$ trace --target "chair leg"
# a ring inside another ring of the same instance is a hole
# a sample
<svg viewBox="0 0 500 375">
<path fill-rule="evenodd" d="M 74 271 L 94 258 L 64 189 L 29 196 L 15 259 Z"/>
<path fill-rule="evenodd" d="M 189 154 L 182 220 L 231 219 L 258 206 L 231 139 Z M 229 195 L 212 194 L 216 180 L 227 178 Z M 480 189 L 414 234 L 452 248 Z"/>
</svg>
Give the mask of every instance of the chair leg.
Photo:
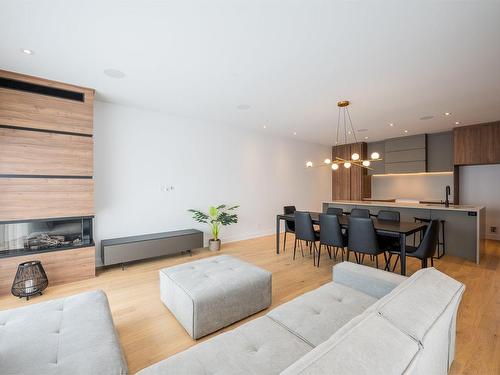
<svg viewBox="0 0 500 375">
<path fill-rule="evenodd" d="M 300 245 L 302 257 L 304 257 L 303 246 L 302 242 L 303 241 L 299 240 L 300 241 Z"/>
<path fill-rule="evenodd" d="M 344 248 L 341 248 L 341 257 L 343 263 L 344 260 Z"/>
<path fill-rule="evenodd" d="M 311 243 L 310 250 L 313 256 L 313 264 L 315 267 L 316 263 L 316 250 L 315 248 L 313 252 L 312 244 Z"/>
<path fill-rule="evenodd" d="M 327 246 L 327 250 L 329 255 L 329 258 L 332 259 L 332 254 L 330 246 Z"/>
<path fill-rule="evenodd" d="M 297 239 L 298 238 L 295 238 L 294 245 L 293 260 L 295 260 L 296 255 Z"/>
<path fill-rule="evenodd" d="M 379 268 L 378 261 L 378 255 L 375 255 L 375 260 L 376 268 L 378 269 Z"/>
<path fill-rule="evenodd" d="M 388 259 L 387 254 L 386 252 L 382 253 L 384 254 L 385 264 L 384 270 L 389 271 L 390 271 L 390 258 L 391 254 L 389 252 L 389 257 Z"/>
<path fill-rule="evenodd" d="M 349 261 L 350 254 L 350 250 L 348 248 L 347 251 L 346 260 Z"/>
<path fill-rule="evenodd" d="M 285 230 L 284 235 L 284 239 L 283 248 L 283 252 L 287 251 L 286 250 L 286 239 L 287 233 Z"/>
<path fill-rule="evenodd" d="M 435 258 L 431 257 L 430 260 L 431 258 L 431 267 L 434 267 L 434 264 L 433 259 Z"/>
<path fill-rule="evenodd" d="M 364 262 L 364 260 L 365 254 L 362 254 L 362 257 L 360 254 L 361 264 L 365 263 Z"/>
<path fill-rule="evenodd" d="M 321 243 L 320 245 L 318 250 L 317 251 L 316 245 L 314 242 L 314 252 L 318 251 L 317 260 L 317 266 L 318 268 L 320 263 L 321 247 Z"/>
</svg>

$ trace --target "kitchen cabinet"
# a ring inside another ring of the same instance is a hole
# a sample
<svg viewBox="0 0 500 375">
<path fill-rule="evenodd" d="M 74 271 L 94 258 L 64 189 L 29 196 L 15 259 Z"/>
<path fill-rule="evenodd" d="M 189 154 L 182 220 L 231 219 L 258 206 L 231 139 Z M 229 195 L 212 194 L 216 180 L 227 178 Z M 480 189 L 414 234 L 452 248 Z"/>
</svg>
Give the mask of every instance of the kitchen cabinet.
<svg viewBox="0 0 500 375">
<path fill-rule="evenodd" d="M 488 123 L 470 126 L 454 128 L 454 165 L 470 165 L 493 164 L 500 163 L 500 122 Z"/>
</svg>

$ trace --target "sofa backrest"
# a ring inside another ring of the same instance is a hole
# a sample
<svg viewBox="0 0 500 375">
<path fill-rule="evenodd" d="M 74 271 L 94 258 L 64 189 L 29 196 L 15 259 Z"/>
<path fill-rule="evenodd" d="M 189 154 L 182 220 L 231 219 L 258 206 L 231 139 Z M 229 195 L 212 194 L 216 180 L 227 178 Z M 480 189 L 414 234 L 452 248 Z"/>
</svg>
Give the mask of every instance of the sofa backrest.
<svg viewBox="0 0 500 375">
<path fill-rule="evenodd" d="M 464 285 L 433 268 L 427 268 L 417 272 L 400 284 L 359 316 L 353 319 L 325 342 L 314 349 L 287 369 L 281 374 L 316 374 L 322 372 L 333 374 L 447 374 L 454 357 L 454 350 L 456 319 L 456 312 L 464 290 Z"/>
</svg>

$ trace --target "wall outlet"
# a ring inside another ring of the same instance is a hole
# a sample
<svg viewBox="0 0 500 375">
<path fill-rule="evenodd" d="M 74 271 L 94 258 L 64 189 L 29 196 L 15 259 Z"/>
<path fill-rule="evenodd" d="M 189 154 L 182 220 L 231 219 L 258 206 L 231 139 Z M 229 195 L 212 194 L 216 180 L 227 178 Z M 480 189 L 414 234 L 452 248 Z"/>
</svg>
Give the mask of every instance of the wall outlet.
<svg viewBox="0 0 500 375">
<path fill-rule="evenodd" d="M 495 226 L 490 226 L 490 233 L 497 233 L 497 227 Z"/>
</svg>

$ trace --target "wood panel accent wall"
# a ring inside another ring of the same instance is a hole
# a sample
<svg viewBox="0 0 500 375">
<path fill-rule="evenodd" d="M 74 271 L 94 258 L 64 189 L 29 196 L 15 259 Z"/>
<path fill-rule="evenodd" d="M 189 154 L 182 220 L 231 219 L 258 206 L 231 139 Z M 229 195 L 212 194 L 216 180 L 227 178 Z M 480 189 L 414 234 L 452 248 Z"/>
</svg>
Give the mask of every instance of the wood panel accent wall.
<svg viewBox="0 0 500 375">
<path fill-rule="evenodd" d="M 16 73 L 0 70 L 0 222 L 67 217 L 93 216 L 93 104 L 94 90 Z M 84 248 L 63 250 L 23 256 L 0 257 L 0 293 L 9 291 L 18 264 L 24 261 L 36 259 L 41 260 L 49 278 L 49 285 L 77 280 L 95 275 L 95 246 Z"/>
<path fill-rule="evenodd" d="M 77 101 L 12 89 L 0 88 L 0 124 L 37 129 L 92 135 L 93 131 L 93 104 L 94 90 L 47 80 L 43 79 L 0 70 L 0 77 L 30 83 L 76 92 L 84 93 L 84 102 Z"/>
<path fill-rule="evenodd" d="M 93 203 L 93 179 L 87 179 L 41 178 L 0 178 L 0 221 L 26 220 L 33 219 L 66 217 L 87 216 L 91 216 L 94 214 Z"/>
<path fill-rule="evenodd" d="M 95 247 L 81 248 L 36 254 L 36 256 L 29 255 L 16 257 L 4 258 L 0 259 L 0 295 L 5 294 L 9 294 L 18 264 L 35 259 L 41 261 L 49 281 L 49 286 L 90 278 L 95 276 Z"/>
<path fill-rule="evenodd" d="M 332 200 L 361 200 L 362 198 L 371 197 L 370 192 L 366 187 L 367 170 L 364 168 L 353 166 L 348 169 L 341 165 L 337 171 L 332 171 Z M 350 159 L 353 152 L 357 152 L 360 156 L 363 159 L 367 157 L 367 144 L 363 142 L 362 143 L 334 146 L 332 149 L 332 161 L 334 161 L 337 156 L 343 159 Z"/>
<path fill-rule="evenodd" d="M 38 175 L 87 176 L 93 176 L 93 138 L 63 134 L 42 132 L 9 128 L 0 128 L 0 175 Z"/>
<path fill-rule="evenodd" d="M 496 164 L 500 163 L 500 121 L 496 122 L 460 127 L 454 129 L 454 165 L 469 165 Z"/>
</svg>

